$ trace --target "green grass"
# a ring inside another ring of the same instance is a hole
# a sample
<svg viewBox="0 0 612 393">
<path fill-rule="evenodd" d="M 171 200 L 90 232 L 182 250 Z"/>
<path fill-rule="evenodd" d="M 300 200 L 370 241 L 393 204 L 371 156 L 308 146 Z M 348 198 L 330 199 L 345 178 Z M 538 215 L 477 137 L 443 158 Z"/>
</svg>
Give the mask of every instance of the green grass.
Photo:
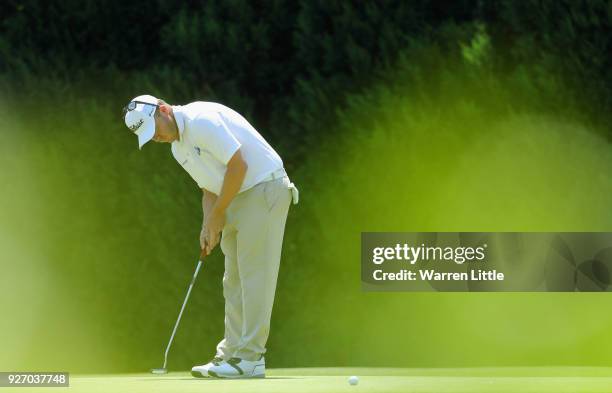
<svg viewBox="0 0 612 393">
<path fill-rule="evenodd" d="M 138 374 L 80 375 L 71 377 L 70 388 L 54 388 L 53 392 L 92 393 L 183 392 L 218 392 L 247 393 L 264 392 L 268 393 L 283 392 L 299 393 L 336 392 L 387 392 L 435 393 L 467 392 L 474 393 L 483 392 L 500 393 L 504 392 L 571 393 L 579 392 L 584 393 L 609 392 L 612 385 L 612 368 L 587 368 L 569 367 L 563 368 L 538 367 L 534 368 L 444 368 L 440 369 L 406 368 L 316 368 L 269 369 L 265 380 L 229 380 L 195 379 L 185 372 L 173 372 L 163 376 L 147 374 Z M 352 375 L 361 377 L 357 386 L 350 386 L 346 380 Z M 40 388 L 30 389 L 19 388 L 18 392 L 41 392 Z"/>
</svg>

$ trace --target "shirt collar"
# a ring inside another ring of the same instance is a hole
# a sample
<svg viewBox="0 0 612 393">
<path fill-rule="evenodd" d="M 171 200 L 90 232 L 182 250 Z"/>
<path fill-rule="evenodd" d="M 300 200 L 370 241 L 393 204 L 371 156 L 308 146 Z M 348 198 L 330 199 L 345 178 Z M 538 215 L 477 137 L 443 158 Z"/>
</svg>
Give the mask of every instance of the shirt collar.
<svg viewBox="0 0 612 393">
<path fill-rule="evenodd" d="M 172 106 L 174 118 L 179 132 L 179 137 L 178 141 L 182 141 L 182 136 L 184 132 L 185 122 L 184 115 L 182 112 L 182 107 L 180 106 Z"/>
</svg>

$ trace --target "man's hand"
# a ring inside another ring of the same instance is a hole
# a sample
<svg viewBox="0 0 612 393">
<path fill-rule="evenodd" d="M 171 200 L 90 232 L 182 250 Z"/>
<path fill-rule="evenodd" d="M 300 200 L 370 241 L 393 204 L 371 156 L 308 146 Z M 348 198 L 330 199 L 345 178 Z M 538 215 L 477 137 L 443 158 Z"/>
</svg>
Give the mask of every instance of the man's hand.
<svg viewBox="0 0 612 393">
<path fill-rule="evenodd" d="M 221 232 L 225 224 L 225 211 L 221 212 L 215 209 L 213 209 L 206 219 L 205 228 L 206 232 L 205 239 L 205 247 L 202 249 L 205 250 L 205 255 L 210 254 L 220 241 Z"/>
<path fill-rule="evenodd" d="M 201 256 L 203 257 L 208 255 L 209 254 L 207 250 L 208 238 L 207 239 L 208 234 L 205 226 L 203 226 L 203 227 L 200 234 L 200 240 Z"/>
</svg>

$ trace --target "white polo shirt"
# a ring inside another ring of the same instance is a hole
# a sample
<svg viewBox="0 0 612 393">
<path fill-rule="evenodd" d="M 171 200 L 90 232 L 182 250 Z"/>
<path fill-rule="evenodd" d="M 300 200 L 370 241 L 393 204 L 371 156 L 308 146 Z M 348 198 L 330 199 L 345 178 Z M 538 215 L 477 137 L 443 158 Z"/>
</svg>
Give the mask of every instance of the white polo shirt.
<svg viewBox="0 0 612 393">
<path fill-rule="evenodd" d="M 242 156 L 248 165 L 248 169 L 240 191 L 242 192 L 256 185 L 273 172 L 283 167 L 282 159 L 266 141 L 245 118 L 235 111 L 221 104 L 210 102 L 195 102 L 182 106 L 172 106 L 179 133 L 179 140 L 172 142 L 171 147 L 172 154 L 177 161 L 197 183 L 199 187 L 219 195 L 221 190 L 228 162 L 239 148 Z"/>
</svg>

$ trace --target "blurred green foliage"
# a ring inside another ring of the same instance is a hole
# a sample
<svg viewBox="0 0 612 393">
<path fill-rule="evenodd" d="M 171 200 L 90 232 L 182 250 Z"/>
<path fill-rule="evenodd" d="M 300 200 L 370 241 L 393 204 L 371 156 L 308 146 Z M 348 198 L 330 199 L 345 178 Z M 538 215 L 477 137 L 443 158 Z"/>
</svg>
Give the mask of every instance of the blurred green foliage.
<svg viewBox="0 0 612 393">
<path fill-rule="evenodd" d="M 171 102 L 185 102 L 197 99 L 222 101 L 248 115 L 282 151 L 292 170 L 321 136 L 329 133 L 327 122 L 334 120 L 336 108 L 345 106 L 345 94 L 358 92 L 375 82 L 378 70 L 392 65 L 406 48 L 470 37 L 475 29 L 486 28 L 487 36 L 495 52 L 488 62 L 499 74 L 520 73 L 525 65 L 538 70 L 536 81 L 557 77 L 570 84 L 585 116 L 609 125 L 609 109 L 612 105 L 612 39 L 610 2 L 605 0 L 578 1 L 568 0 L 557 1 L 463 0 L 449 3 L 429 0 L 360 2 L 267 0 L 254 2 L 243 0 L 197 2 L 146 1 L 126 2 L 12 0 L 3 6 L 0 22 L 0 72 L 18 86 L 27 78 L 51 78 L 69 86 L 80 77 L 100 84 L 108 82 L 98 74 L 116 70 L 122 75 L 147 75 L 150 83 L 127 84 L 129 88 L 112 90 L 123 102 L 140 92 L 154 90 Z M 452 57 L 458 48 L 454 41 L 443 50 Z"/>
<path fill-rule="evenodd" d="M 282 155 L 292 179 L 301 188 L 301 203 L 290 211 L 269 346 L 269 366 L 397 366 L 604 365 L 610 362 L 608 299 L 598 294 L 370 294 L 359 291 L 359 233 L 363 231 L 482 230 L 553 231 L 610 230 L 611 156 L 601 135 L 610 136 L 610 9 L 607 1 L 457 1 L 453 5 L 424 0 L 409 2 L 261 1 L 172 2 L 11 1 L 0 12 L 0 183 L 5 186 L 0 198 L 1 306 L 11 317 L 2 319 L 0 369 L 65 369 L 76 372 L 135 371 L 157 366 L 197 258 L 200 211 L 199 190 L 171 157 L 166 146 L 148 146 L 140 152 L 120 119 L 120 108 L 134 95 L 150 92 L 176 104 L 198 99 L 220 101 L 244 113 Z M 184 369 L 210 357 L 223 332 L 222 259 L 218 250 L 201 273 L 170 358 L 171 369 Z"/>
</svg>

